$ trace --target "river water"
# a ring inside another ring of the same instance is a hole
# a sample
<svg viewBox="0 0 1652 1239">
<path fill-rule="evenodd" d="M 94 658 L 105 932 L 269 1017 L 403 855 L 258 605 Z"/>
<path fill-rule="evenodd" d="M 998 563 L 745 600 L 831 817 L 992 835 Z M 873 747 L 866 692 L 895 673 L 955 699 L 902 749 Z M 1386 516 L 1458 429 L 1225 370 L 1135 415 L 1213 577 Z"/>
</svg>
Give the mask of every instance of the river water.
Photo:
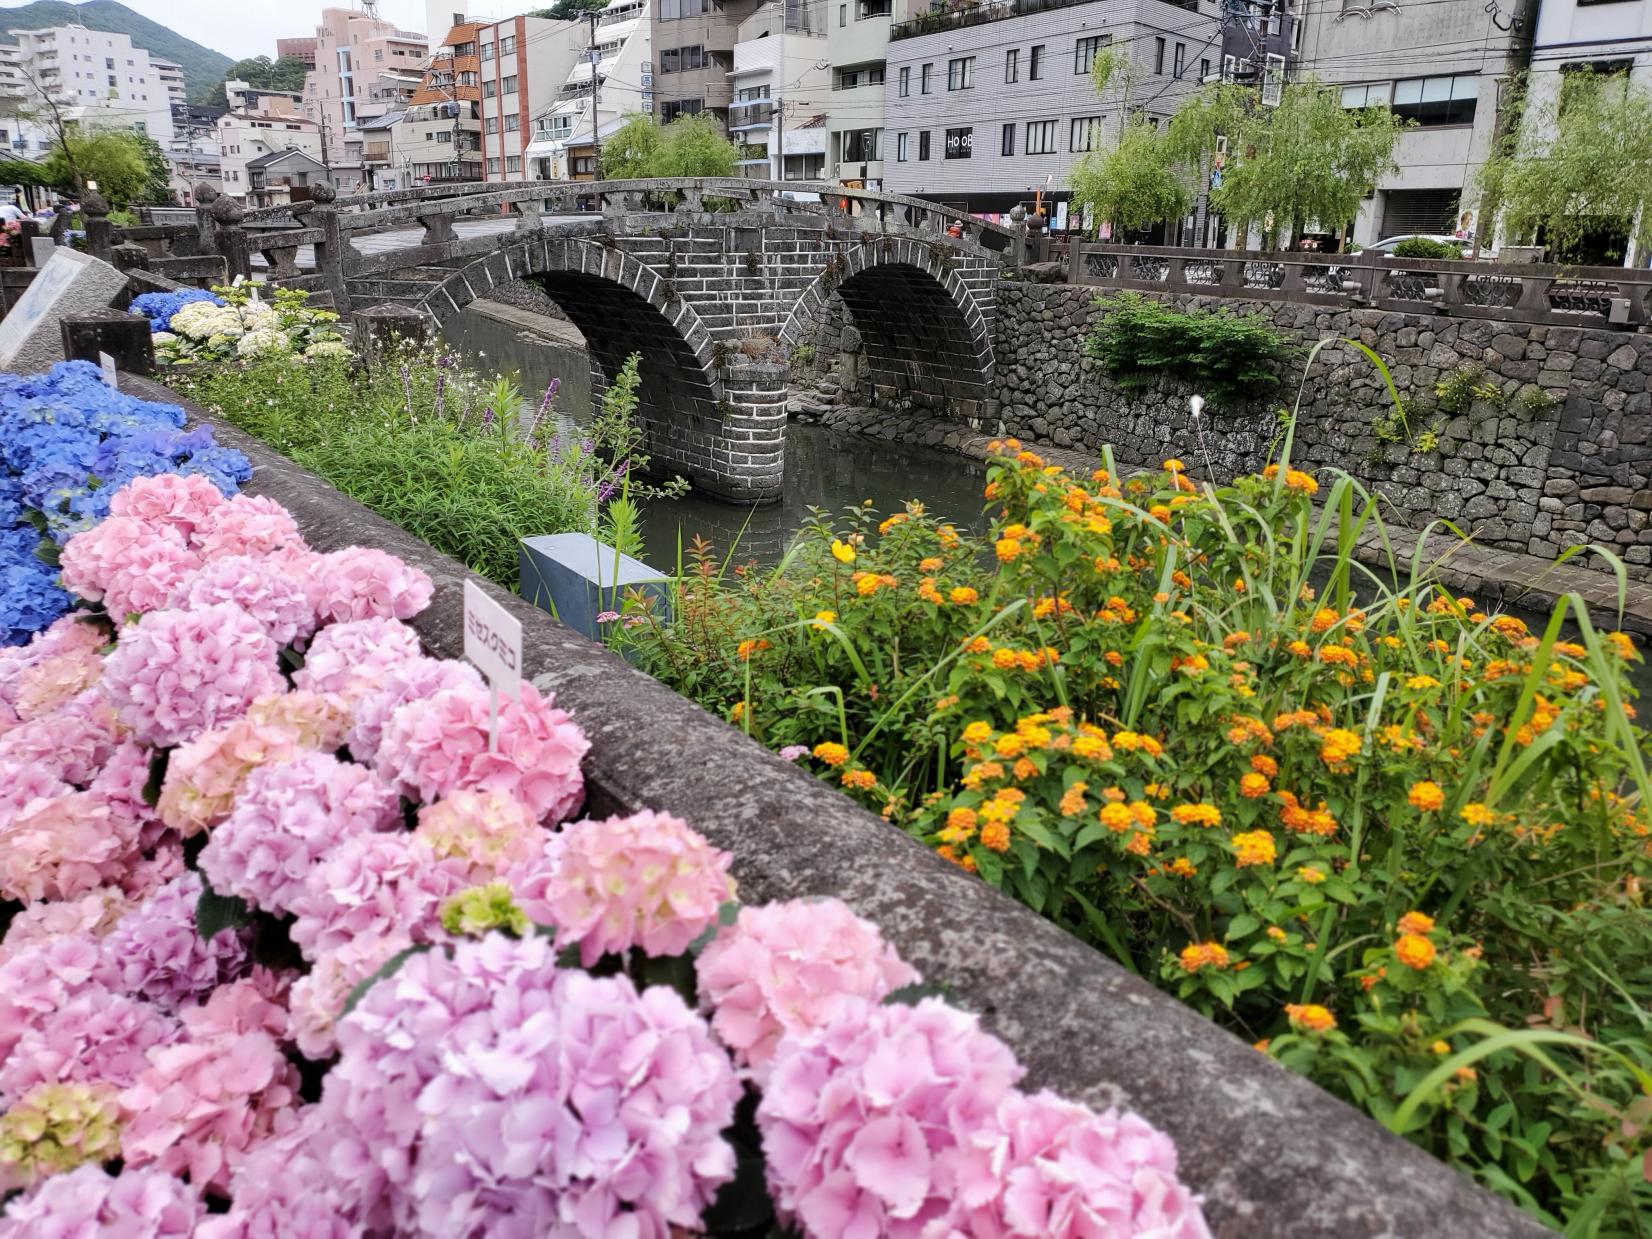
<svg viewBox="0 0 1652 1239">
<path fill-rule="evenodd" d="M 734 505 L 693 492 L 675 500 L 652 500 L 643 505 L 644 558 L 659 569 L 674 569 L 680 544 L 685 549 L 696 535 L 712 542 L 720 558 L 734 549 L 734 562 L 777 563 L 796 532 L 810 520 L 810 508 L 835 510 L 869 501 L 883 513 L 899 510 L 910 499 L 921 500 L 929 511 L 962 527 L 980 527 L 986 467 L 954 453 L 876 441 L 810 424 L 792 423 L 785 432 L 785 496 L 779 503 L 757 506 Z M 571 427 L 589 420 L 591 401 L 587 354 L 582 349 L 552 342 L 470 309 L 453 319 L 445 332 L 449 342 L 484 373 L 516 374 L 526 404 L 535 408 L 551 377 L 561 377 L 557 413 Z"/>
</svg>

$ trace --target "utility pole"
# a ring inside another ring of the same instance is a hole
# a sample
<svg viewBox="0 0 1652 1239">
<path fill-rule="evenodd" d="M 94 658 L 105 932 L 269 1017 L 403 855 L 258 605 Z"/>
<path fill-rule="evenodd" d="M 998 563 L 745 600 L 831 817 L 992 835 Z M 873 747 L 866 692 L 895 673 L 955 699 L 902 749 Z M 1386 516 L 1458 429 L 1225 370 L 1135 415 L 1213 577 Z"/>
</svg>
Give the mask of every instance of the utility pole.
<svg viewBox="0 0 1652 1239">
<path fill-rule="evenodd" d="M 785 102 L 783 98 L 775 101 L 775 120 L 777 171 L 776 179 L 782 182 L 786 179 L 784 173 L 784 112 Z"/>
<path fill-rule="evenodd" d="M 593 10 L 587 13 L 590 35 L 590 44 L 588 55 L 591 65 L 592 113 L 593 180 L 600 180 L 600 150 L 598 109 L 599 97 L 599 80 L 597 71 L 600 55 L 597 49 L 597 12 Z"/>
</svg>

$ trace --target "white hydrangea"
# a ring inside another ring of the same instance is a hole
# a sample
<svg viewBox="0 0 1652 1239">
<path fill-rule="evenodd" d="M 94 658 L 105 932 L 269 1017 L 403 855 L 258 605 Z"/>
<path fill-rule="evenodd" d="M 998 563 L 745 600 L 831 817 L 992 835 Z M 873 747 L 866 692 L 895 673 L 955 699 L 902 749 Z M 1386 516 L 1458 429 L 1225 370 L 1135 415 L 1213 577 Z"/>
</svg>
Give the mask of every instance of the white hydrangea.
<svg viewBox="0 0 1652 1239">
<path fill-rule="evenodd" d="M 308 358 L 349 357 L 349 348 L 341 340 L 325 340 L 310 345 L 305 351 L 304 355 Z"/>
<path fill-rule="evenodd" d="M 237 353 L 242 359 L 290 352 L 290 346 L 287 338 L 278 328 L 259 328 L 247 332 L 241 338 L 236 348 Z"/>
</svg>

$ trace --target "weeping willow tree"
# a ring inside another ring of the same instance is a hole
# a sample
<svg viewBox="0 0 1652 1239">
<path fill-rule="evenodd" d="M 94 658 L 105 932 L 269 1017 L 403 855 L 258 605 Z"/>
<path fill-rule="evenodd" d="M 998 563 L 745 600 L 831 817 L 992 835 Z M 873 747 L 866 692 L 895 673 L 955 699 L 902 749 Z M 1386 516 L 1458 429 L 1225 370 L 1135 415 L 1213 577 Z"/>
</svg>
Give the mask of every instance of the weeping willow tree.
<svg viewBox="0 0 1652 1239">
<path fill-rule="evenodd" d="M 1562 258 L 1607 235 L 1630 241 L 1643 255 L 1652 243 L 1652 212 L 1643 209 L 1652 197 L 1652 94 L 1623 75 L 1580 71 L 1557 74 L 1558 82 L 1541 81 L 1544 90 L 1534 89 L 1531 81 L 1515 84 L 1499 125 L 1499 140 L 1475 179 L 1482 198 L 1482 219 L 1500 219 L 1508 244 L 1532 244 L 1539 240 Z"/>
<path fill-rule="evenodd" d="M 1071 174 L 1072 200 L 1091 223 L 1108 222 L 1116 235 L 1180 217 L 1192 209 L 1193 195 L 1190 177 L 1173 159 L 1163 133 L 1151 118 L 1130 106 L 1137 75 L 1135 62 L 1115 48 L 1098 53 L 1091 65 L 1091 80 L 1103 107 L 1117 111 L 1117 126 L 1099 122 L 1092 127 L 1089 144 L 1094 148 L 1080 157 Z"/>
<path fill-rule="evenodd" d="M 1269 247 L 1312 223 L 1324 231 L 1339 231 L 1350 222 L 1382 176 L 1397 170 L 1393 146 L 1408 123 L 1385 108 L 1346 109 L 1339 92 L 1310 77 L 1284 86 L 1278 106 L 1262 107 L 1254 90 L 1237 84 L 1215 83 L 1194 93 L 1172 118 L 1167 135 L 1167 158 L 1189 165 L 1210 165 L 1224 138 L 1226 149 L 1219 181 L 1210 191 L 1211 208 L 1232 220 L 1243 236 L 1256 227 Z"/>
</svg>

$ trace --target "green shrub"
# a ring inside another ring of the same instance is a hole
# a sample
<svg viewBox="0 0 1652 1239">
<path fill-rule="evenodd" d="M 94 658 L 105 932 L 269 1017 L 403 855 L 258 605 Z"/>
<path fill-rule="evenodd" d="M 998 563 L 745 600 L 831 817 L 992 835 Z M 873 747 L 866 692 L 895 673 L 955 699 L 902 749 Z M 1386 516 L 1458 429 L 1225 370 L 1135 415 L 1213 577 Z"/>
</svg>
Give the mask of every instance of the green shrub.
<svg viewBox="0 0 1652 1239">
<path fill-rule="evenodd" d="M 429 352 L 405 356 L 370 373 L 341 358 L 317 358 L 301 362 L 286 356 L 183 372 L 173 380 L 181 391 L 333 484 L 345 493 L 488 578 L 514 589 L 517 583 L 517 544 L 523 536 L 570 531 L 597 533 L 601 503 L 625 490 L 628 475 L 646 468 L 633 422 L 636 358 L 618 376 L 586 438 L 554 436 L 550 418 L 536 417 L 533 425 L 520 425 L 521 394 L 508 378 L 487 382 L 457 366 L 453 358 Z"/>
<path fill-rule="evenodd" d="M 1482 401 L 1499 408 L 1505 403 L 1502 388 L 1477 365 L 1470 364 L 1459 367 L 1435 385 L 1436 406 L 1446 413 L 1459 413 L 1476 401 Z"/>
<path fill-rule="evenodd" d="M 1424 237 L 1414 237 L 1398 243 L 1392 251 L 1394 257 L 1434 260 L 1462 260 L 1462 246 L 1448 242 L 1440 242 Z"/>
<path fill-rule="evenodd" d="M 1086 355 L 1101 361 L 1108 373 L 1124 388 L 1144 387 L 1163 374 L 1174 375 L 1217 404 L 1237 405 L 1274 389 L 1298 350 L 1286 335 L 1257 313 L 1236 314 L 1223 310 L 1180 311 L 1141 294 L 1128 291 L 1097 300 L 1102 311 L 1085 345 Z"/>
</svg>

